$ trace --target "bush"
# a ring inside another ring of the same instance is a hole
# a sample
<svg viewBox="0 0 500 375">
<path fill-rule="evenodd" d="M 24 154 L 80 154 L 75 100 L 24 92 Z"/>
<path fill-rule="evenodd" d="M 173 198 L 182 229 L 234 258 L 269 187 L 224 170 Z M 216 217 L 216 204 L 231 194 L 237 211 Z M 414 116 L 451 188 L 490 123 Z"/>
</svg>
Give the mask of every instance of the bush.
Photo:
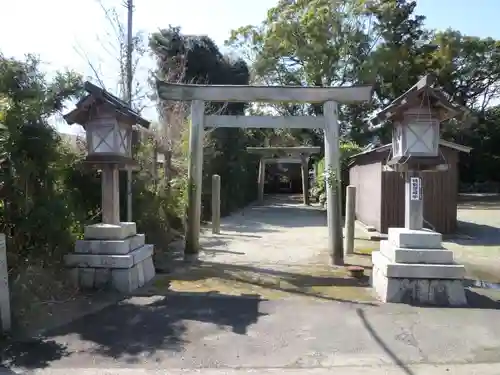
<svg viewBox="0 0 500 375">
<path fill-rule="evenodd" d="M 325 169 L 325 162 L 323 157 L 316 164 L 316 172 L 315 181 L 310 190 L 310 195 L 320 203 L 323 205 L 326 201 L 326 192 Z M 341 157 L 342 185 L 342 196 L 345 196 L 345 188 L 348 184 L 348 164 L 350 157 L 362 151 L 362 148 L 353 142 L 343 142 L 340 146 Z"/>
</svg>

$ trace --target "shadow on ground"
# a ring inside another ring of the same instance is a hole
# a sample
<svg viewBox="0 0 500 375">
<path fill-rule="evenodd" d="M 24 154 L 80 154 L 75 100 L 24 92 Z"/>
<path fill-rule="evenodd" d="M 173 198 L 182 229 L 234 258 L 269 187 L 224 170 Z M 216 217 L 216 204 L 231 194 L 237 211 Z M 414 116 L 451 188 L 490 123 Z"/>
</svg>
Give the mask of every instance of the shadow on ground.
<svg viewBox="0 0 500 375">
<path fill-rule="evenodd" d="M 256 322 L 260 316 L 265 315 L 259 311 L 260 296 L 252 295 L 231 296 L 227 295 L 209 295 L 205 293 L 178 293 L 168 292 L 161 296 L 133 297 L 59 328 L 49 331 L 41 337 L 26 341 L 5 343 L 2 349 L 2 364 L 4 368 L 19 367 L 29 369 L 43 368 L 73 352 L 83 351 L 125 361 L 129 363 L 135 363 L 153 355 L 157 350 L 172 351 L 182 351 L 184 346 L 188 343 L 185 339 L 186 326 L 189 321 L 207 322 L 222 327 L 227 327 L 237 334 L 246 334 L 247 327 Z M 73 347 L 69 348 L 63 344 L 67 338 L 70 343 L 73 335 L 78 337 L 76 341 L 83 344 L 83 348 Z"/>
<path fill-rule="evenodd" d="M 444 237 L 446 241 L 465 246 L 500 246 L 500 228 L 495 226 L 464 221 L 458 221 L 457 225 L 458 227 L 457 231 L 459 235 L 446 236 Z"/>
</svg>

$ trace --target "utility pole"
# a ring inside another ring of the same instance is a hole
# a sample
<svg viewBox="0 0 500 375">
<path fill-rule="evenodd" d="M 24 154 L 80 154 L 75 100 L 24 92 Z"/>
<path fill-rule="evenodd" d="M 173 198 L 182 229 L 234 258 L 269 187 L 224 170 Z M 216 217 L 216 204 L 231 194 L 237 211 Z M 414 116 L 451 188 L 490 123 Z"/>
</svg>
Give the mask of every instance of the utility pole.
<svg viewBox="0 0 500 375">
<path fill-rule="evenodd" d="M 126 100 L 130 107 L 132 106 L 132 88 L 133 80 L 132 65 L 133 43 L 133 0 L 126 0 L 127 16 L 127 42 L 126 65 Z M 132 223 L 132 170 L 127 168 L 127 221 Z"/>
</svg>

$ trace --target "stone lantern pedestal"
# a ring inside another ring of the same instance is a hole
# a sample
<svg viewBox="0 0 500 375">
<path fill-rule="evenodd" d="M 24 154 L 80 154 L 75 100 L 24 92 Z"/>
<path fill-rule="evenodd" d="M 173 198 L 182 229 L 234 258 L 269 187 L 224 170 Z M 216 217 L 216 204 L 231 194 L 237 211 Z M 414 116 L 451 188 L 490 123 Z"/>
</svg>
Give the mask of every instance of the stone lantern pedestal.
<svg viewBox="0 0 500 375">
<path fill-rule="evenodd" d="M 390 123 L 393 128 L 392 157 L 385 166 L 388 170 L 405 175 L 405 228 L 389 228 L 387 240 L 381 242 L 380 251 L 372 253 L 373 270 L 372 277 L 372 285 L 377 296 L 384 302 L 454 306 L 466 305 L 467 301 L 463 281 L 466 267 L 454 263 L 452 251 L 442 248 L 442 234 L 424 228 L 424 206 L 422 173 L 442 173 L 447 167 L 447 163 L 439 149 L 441 123 L 462 114 L 466 110 L 448 101 L 441 91 L 433 87 L 434 79 L 430 76 L 425 76 L 405 93 L 399 97 L 372 118 L 371 122 L 376 128 Z"/>
<path fill-rule="evenodd" d="M 64 116 L 69 125 L 76 123 L 82 125 L 86 131 L 87 141 L 87 151 L 86 164 L 101 171 L 102 193 L 102 223 L 85 226 L 84 239 L 76 242 L 74 253 L 65 256 L 66 266 L 70 268 L 70 274 L 74 283 L 81 288 L 102 288 L 125 292 L 130 292 L 142 286 L 155 276 L 155 269 L 153 263 L 153 245 L 145 244 L 145 235 L 138 234 L 135 222 L 120 222 L 119 183 L 119 169 L 129 170 L 138 167 L 132 156 L 132 130 L 137 124 L 148 128 L 149 122 L 141 117 L 121 100 L 104 90 L 86 81 L 84 87 L 88 94 L 77 103 L 75 109 Z"/>
<path fill-rule="evenodd" d="M 390 302 L 414 304 L 427 304 L 443 306 L 459 306 L 466 305 L 467 301 L 463 284 L 463 278 L 465 274 L 465 267 L 454 263 L 452 251 L 444 249 L 441 244 L 442 238 L 441 234 L 430 230 L 414 230 L 403 228 L 389 228 L 388 239 L 381 242 L 380 250 L 372 254 L 373 269 L 372 274 L 372 285 L 377 296 L 384 302 Z"/>
<path fill-rule="evenodd" d="M 123 222 L 117 225 L 103 224 L 93 224 L 85 227 L 84 239 L 76 241 L 75 252 L 66 256 L 65 261 L 66 265 L 71 268 L 70 273 L 72 281 L 81 288 L 99 288 L 110 289 L 122 292 L 130 292 L 142 286 L 155 276 L 155 269 L 153 263 L 153 245 L 145 244 L 145 234 L 137 234 L 136 224 L 132 222 Z"/>
</svg>

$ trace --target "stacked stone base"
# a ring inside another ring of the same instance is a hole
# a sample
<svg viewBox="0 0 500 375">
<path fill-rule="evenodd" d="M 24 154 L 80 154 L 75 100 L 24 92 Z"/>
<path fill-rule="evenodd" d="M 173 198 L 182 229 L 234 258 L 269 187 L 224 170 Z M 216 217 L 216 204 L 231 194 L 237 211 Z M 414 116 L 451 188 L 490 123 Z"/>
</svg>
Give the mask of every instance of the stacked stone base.
<svg viewBox="0 0 500 375">
<path fill-rule="evenodd" d="M 419 305 L 454 306 L 462 306 L 467 305 L 467 301 L 463 281 L 465 274 L 465 266 L 454 263 L 453 252 L 442 248 L 442 234 L 427 230 L 411 230 L 403 228 L 390 228 L 387 240 L 381 242 L 380 251 L 372 253 L 373 270 L 372 275 L 372 286 L 379 299 L 384 302 L 403 303 Z"/>
<path fill-rule="evenodd" d="M 70 276 L 75 285 L 83 289 L 105 289 L 128 293 L 142 286 L 156 276 L 153 261 L 153 245 L 145 244 L 145 234 L 137 234 L 135 223 L 124 222 L 117 225 L 102 224 L 90 225 L 85 228 L 84 240 L 77 241 L 74 253 L 66 255 L 65 262 L 70 269 Z"/>
</svg>

